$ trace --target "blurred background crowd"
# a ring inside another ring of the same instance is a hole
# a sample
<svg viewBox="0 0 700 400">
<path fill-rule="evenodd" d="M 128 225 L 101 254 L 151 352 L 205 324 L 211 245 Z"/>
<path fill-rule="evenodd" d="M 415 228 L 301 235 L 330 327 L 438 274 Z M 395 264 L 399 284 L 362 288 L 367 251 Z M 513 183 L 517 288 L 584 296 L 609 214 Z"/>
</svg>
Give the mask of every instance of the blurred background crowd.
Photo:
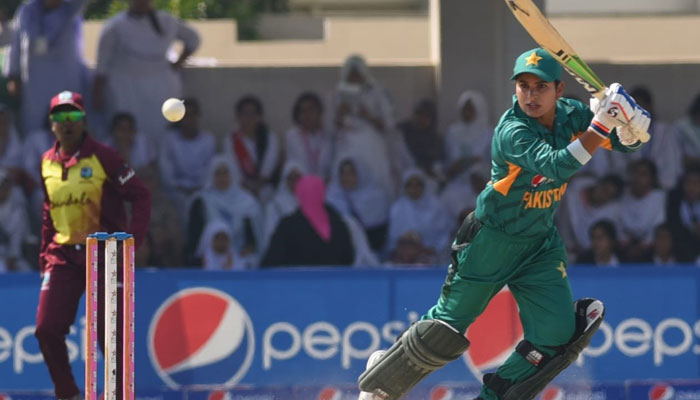
<svg viewBox="0 0 700 400">
<path fill-rule="evenodd" d="M 84 0 L 30 0 L 19 6 L 4 1 L 0 7 L 0 63 L 3 71 L 0 86 L 0 271 L 36 270 L 43 193 L 39 172 L 41 155 L 54 144 L 47 117 L 49 98 L 66 89 L 85 95 L 90 135 L 116 148 L 148 186 L 153 197 L 152 219 L 147 240 L 136 256 L 138 266 L 248 269 L 284 265 L 441 265 L 449 262 L 449 245 L 462 219 L 475 208 L 477 195 L 490 179 L 490 145 L 495 123 L 490 116 L 499 114 L 480 92 L 466 88 L 454 105 L 448 129 L 439 129 L 436 101 L 430 98 L 408 99 L 415 105 L 409 115 L 396 115 L 395 100 L 361 55 L 350 54 L 338 72 L 337 84 L 321 94 L 299 88 L 297 99 L 287 106 L 288 129 L 276 133 L 267 124 L 266 100 L 251 92 L 232 98 L 228 107 L 235 124 L 224 132 L 205 131 L 207 112 L 200 104 L 204 99 L 184 95 L 179 71 L 201 44 L 201 37 L 190 24 L 146 0 L 88 2 Z M 700 94 L 688 106 L 684 117 L 676 121 L 653 119 L 650 142 L 633 155 L 601 151 L 569 182 L 556 222 L 569 251 L 569 263 L 608 266 L 641 263 L 663 265 L 700 263 Z M 95 67 L 88 67 L 83 56 L 83 16 L 87 12 L 110 15 L 101 30 Z M 304 229 L 303 217 L 312 221 L 304 205 L 317 199 L 326 202 L 331 230 L 322 234 L 325 243 L 315 243 L 316 233 Z M 170 124 L 161 116 L 160 105 L 167 97 L 185 98 L 186 114 L 180 122 Z M 629 88 L 633 97 L 654 114 L 654 95 L 648 88 Z M 210 10 L 232 18 L 246 11 L 241 8 Z M 283 2 L 259 2 L 266 7 L 283 7 Z M 319 176 L 320 182 L 301 179 L 307 175 Z M 171 50 L 174 42 L 181 43 L 178 51 Z"/>
</svg>

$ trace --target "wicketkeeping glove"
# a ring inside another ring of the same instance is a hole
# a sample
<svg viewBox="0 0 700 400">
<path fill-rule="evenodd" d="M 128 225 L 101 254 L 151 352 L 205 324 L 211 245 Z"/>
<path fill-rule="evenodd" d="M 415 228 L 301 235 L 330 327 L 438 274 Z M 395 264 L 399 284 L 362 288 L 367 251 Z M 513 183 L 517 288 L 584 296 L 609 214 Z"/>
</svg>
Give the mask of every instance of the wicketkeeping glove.
<svg viewBox="0 0 700 400">
<path fill-rule="evenodd" d="M 628 123 L 634 115 L 635 109 L 639 107 L 634 100 L 623 88 L 619 83 L 614 83 L 607 88 L 603 99 L 599 100 L 595 98 L 591 99 L 590 105 L 591 111 L 595 114 L 590 126 L 596 133 L 605 138 L 608 138 L 613 128 L 620 127 Z"/>
</svg>

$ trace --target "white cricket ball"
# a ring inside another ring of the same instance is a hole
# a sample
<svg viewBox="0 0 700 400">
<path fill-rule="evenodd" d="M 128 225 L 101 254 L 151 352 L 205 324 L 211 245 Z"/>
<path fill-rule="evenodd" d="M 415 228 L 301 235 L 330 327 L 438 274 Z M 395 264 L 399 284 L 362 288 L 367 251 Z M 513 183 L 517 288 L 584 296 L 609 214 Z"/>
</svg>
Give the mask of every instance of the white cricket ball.
<svg viewBox="0 0 700 400">
<path fill-rule="evenodd" d="M 166 119 L 171 122 L 176 122 L 180 120 L 184 117 L 185 113 L 185 106 L 183 101 L 179 99 L 173 98 L 169 98 L 163 103 L 162 108 L 162 113 L 165 118 Z"/>
</svg>

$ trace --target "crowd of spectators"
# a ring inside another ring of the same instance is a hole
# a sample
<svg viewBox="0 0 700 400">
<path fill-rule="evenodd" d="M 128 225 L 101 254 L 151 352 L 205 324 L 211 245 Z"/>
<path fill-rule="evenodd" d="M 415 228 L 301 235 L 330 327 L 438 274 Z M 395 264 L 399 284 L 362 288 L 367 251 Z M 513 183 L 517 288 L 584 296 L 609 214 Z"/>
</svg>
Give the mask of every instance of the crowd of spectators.
<svg viewBox="0 0 700 400">
<path fill-rule="evenodd" d="M 153 10 L 149 0 L 131 0 L 130 9 L 106 21 L 100 38 L 96 70 L 90 70 L 82 60 L 82 14 L 85 0 L 30 0 L 20 7 L 12 24 L 0 8 L 0 60 L 4 72 L 0 88 L 0 272 L 35 269 L 43 195 L 39 172 L 39 157 L 54 143 L 46 115 L 50 98 L 62 89 L 86 94 L 89 130 L 120 153 L 152 192 L 152 220 L 146 242 L 137 255 L 137 265 L 238 270 L 283 265 L 441 265 L 449 261 L 449 244 L 461 220 L 475 208 L 477 195 L 490 179 L 491 111 L 482 94 L 468 89 L 457 99 L 451 123 L 444 133 L 439 130 L 436 103 L 431 99 L 416 99 L 413 112 L 397 121 L 390 94 L 375 78 L 361 56 L 351 55 L 340 70 L 333 101 L 326 105 L 318 94 L 302 90 L 290 108 L 289 130 L 279 135 L 265 124 L 265 101 L 252 93 L 230 101 L 236 124 L 227 132 L 208 132 L 202 128 L 203 113 L 196 98 L 185 98 L 186 114 L 181 121 L 167 125 L 158 110 L 163 99 L 182 96 L 179 69 L 201 41 L 192 27 L 164 12 Z M 671 124 L 654 118 L 650 131 L 653 140 L 631 155 L 600 150 L 569 184 L 557 216 L 557 224 L 569 252 L 570 262 L 610 266 L 628 263 L 697 263 L 700 249 L 700 96 L 696 97 L 684 118 Z M 653 94 L 639 86 L 630 92 L 653 115 Z M 181 54 L 171 55 L 167 51 L 175 40 L 183 43 Z"/>
</svg>

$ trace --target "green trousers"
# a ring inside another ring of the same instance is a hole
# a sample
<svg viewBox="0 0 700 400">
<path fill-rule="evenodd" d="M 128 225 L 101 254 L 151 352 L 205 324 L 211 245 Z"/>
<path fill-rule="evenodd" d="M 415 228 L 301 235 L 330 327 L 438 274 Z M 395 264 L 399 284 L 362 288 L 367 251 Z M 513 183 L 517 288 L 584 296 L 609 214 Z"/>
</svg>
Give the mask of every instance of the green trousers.
<svg viewBox="0 0 700 400">
<path fill-rule="evenodd" d="M 545 346 L 559 346 L 567 343 L 574 334 L 575 324 L 572 293 L 566 273 L 566 250 L 557 232 L 554 228 L 549 234 L 538 238 L 525 238 L 513 237 L 484 225 L 457 255 L 457 266 L 451 265 L 438 302 L 421 318 L 426 319 L 438 319 L 448 323 L 463 334 L 470 325 L 484 310 L 491 299 L 507 284 L 517 303 L 525 338 L 543 352 L 553 356 L 554 352 Z M 515 383 L 520 382 L 534 373 L 536 368 L 515 351 L 498 370 L 498 375 Z M 499 398 L 492 391 L 484 386 L 480 395 L 486 400 L 495 400 Z"/>
</svg>

